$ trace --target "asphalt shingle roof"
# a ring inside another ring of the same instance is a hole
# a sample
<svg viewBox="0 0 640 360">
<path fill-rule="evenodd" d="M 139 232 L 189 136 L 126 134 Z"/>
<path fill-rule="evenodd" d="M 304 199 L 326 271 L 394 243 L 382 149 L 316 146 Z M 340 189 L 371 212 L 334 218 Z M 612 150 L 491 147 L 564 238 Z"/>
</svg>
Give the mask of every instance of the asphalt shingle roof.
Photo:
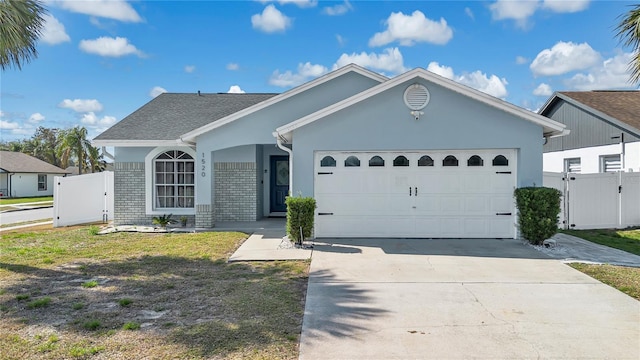
<svg viewBox="0 0 640 360">
<path fill-rule="evenodd" d="M 620 121 L 640 130 L 640 91 L 595 91 L 573 92 L 559 92 L 564 95 Z"/>
<path fill-rule="evenodd" d="M 67 171 L 41 160 L 26 154 L 18 152 L 0 151 L 0 168 L 7 172 L 18 173 L 46 173 L 63 174 L 68 173 Z"/>
<path fill-rule="evenodd" d="M 181 135 L 266 100 L 279 94 L 236 94 L 220 93 L 216 94 L 178 93 L 163 93 L 117 123 L 95 138 L 95 140 L 177 140 Z"/>
</svg>

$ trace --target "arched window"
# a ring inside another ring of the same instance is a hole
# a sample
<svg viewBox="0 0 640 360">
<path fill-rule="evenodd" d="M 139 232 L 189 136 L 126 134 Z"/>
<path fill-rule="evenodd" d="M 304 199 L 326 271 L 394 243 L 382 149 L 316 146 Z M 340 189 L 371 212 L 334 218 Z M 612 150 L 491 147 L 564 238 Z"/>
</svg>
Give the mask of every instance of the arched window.
<svg viewBox="0 0 640 360">
<path fill-rule="evenodd" d="M 344 165 L 346 167 L 359 167 L 360 165 L 360 160 L 355 156 L 350 156 L 345 160 Z"/>
<path fill-rule="evenodd" d="M 333 157 L 329 156 L 325 156 L 321 161 L 320 166 L 323 167 L 335 167 L 336 165 L 336 161 Z"/>
<path fill-rule="evenodd" d="M 458 160 L 455 156 L 451 155 L 449 155 L 445 157 L 442 162 L 443 166 L 458 166 Z"/>
<path fill-rule="evenodd" d="M 483 160 L 480 156 L 476 155 L 474 155 L 470 157 L 467 162 L 467 166 L 483 166 Z"/>
<path fill-rule="evenodd" d="M 384 159 L 379 156 L 373 156 L 369 161 L 369 166 L 372 167 L 384 167 L 385 163 Z"/>
<path fill-rule="evenodd" d="M 492 164 L 494 166 L 508 166 L 509 163 L 507 158 L 504 156 L 502 155 L 498 155 L 493 159 Z"/>
<path fill-rule="evenodd" d="M 395 158 L 393 162 L 393 166 L 397 166 L 404 167 L 409 166 L 409 160 L 404 156 L 400 155 Z"/>
<path fill-rule="evenodd" d="M 418 166 L 434 166 L 434 163 L 433 159 L 429 156 L 427 155 L 423 155 L 418 161 Z"/>
<path fill-rule="evenodd" d="M 194 208 L 195 184 L 195 163 L 192 156 L 182 151 L 176 150 L 171 150 L 160 154 L 153 160 L 154 178 L 154 186 L 155 208 Z"/>
</svg>

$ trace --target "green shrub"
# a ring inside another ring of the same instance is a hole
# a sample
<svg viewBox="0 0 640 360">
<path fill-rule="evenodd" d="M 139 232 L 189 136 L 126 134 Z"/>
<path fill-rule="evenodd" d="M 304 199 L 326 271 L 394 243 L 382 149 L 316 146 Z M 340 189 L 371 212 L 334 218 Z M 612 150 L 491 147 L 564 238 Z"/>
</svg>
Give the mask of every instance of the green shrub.
<svg viewBox="0 0 640 360">
<path fill-rule="evenodd" d="M 560 212 L 560 203 L 561 193 L 558 189 L 543 187 L 525 187 L 516 189 L 514 193 L 516 200 L 516 205 L 519 213 L 518 222 L 521 234 L 526 239 L 532 244 L 539 245 L 545 240 L 556 234 L 558 230 L 558 216 Z"/>
<path fill-rule="evenodd" d="M 158 225 L 162 228 L 166 228 L 167 226 L 176 222 L 173 218 L 171 220 L 172 214 L 164 214 L 160 216 L 156 216 L 152 218 L 152 223 Z"/>
<path fill-rule="evenodd" d="M 100 229 L 99 227 L 95 225 L 91 225 L 90 227 L 89 225 L 88 231 L 89 235 L 98 235 L 99 231 L 100 233 Z"/>
<path fill-rule="evenodd" d="M 287 223 L 286 227 L 287 233 L 290 239 L 300 244 L 304 238 L 310 237 L 312 233 L 314 225 L 314 216 L 316 205 L 315 199 L 308 197 L 296 197 L 290 196 L 286 198 L 287 212 Z M 302 237 L 301 234 L 301 227 L 302 229 Z"/>
</svg>

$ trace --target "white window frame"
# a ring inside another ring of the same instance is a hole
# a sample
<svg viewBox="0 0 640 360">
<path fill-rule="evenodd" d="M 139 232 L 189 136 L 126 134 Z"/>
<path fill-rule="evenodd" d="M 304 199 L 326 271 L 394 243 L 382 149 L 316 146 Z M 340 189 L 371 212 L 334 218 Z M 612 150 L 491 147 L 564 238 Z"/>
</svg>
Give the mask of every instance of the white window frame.
<svg viewBox="0 0 640 360">
<path fill-rule="evenodd" d="M 47 191 L 47 174 L 37 174 L 37 190 L 40 191 Z M 41 177 L 43 177 L 43 181 L 41 181 Z M 42 184 L 42 189 L 41 187 Z"/>
<path fill-rule="evenodd" d="M 177 150 L 182 151 L 190 155 L 193 158 L 195 166 L 196 158 L 196 151 L 189 147 L 173 146 L 175 147 L 159 147 L 149 152 L 145 158 L 145 211 L 147 215 L 161 215 L 170 213 L 174 215 L 195 215 L 195 203 L 197 195 L 196 180 L 194 178 L 194 208 L 155 208 L 155 192 L 154 187 L 155 171 L 154 162 L 155 158 L 165 152 Z"/>
<path fill-rule="evenodd" d="M 600 171 L 601 173 L 610 172 L 616 172 L 623 171 L 622 166 L 622 158 L 620 154 L 611 154 L 607 155 L 602 155 L 599 157 L 600 163 Z M 608 159 L 610 159 L 615 161 L 617 161 L 613 159 L 616 158 L 618 163 L 619 163 L 619 168 L 615 170 L 607 171 L 606 167 L 606 163 Z"/>
<path fill-rule="evenodd" d="M 571 172 L 572 173 L 581 173 L 581 158 L 579 157 L 573 157 L 571 158 L 566 158 L 563 160 L 563 164 L 564 172 L 567 173 Z M 577 160 L 579 167 L 578 171 L 570 171 L 571 169 L 570 162 L 573 160 Z"/>
</svg>

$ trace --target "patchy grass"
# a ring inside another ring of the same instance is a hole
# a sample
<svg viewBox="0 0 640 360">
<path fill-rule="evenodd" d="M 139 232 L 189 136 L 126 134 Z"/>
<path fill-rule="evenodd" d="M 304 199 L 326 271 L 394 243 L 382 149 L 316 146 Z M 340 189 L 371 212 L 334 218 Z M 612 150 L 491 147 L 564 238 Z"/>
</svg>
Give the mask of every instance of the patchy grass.
<svg viewBox="0 0 640 360">
<path fill-rule="evenodd" d="M 241 233 L 205 233 L 161 234 L 117 233 L 99 236 L 90 235 L 89 226 L 58 229 L 25 229 L 4 232 L 0 244 L 0 312 L 0 359 L 22 358 L 37 359 L 98 357 L 103 358 L 178 358 L 201 359 L 241 358 L 254 359 L 296 359 L 308 272 L 309 262 L 226 263 L 227 258 L 247 237 Z M 29 301 L 40 301 L 45 298 L 50 299 L 45 308 L 28 308 Z M 88 279 L 99 279 L 100 285 L 88 291 L 81 286 Z"/>
<path fill-rule="evenodd" d="M 82 287 L 87 288 L 93 288 L 98 286 L 98 282 L 94 280 L 90 280 L 92 281 L 87 281 L 83 283 L 82 282 Z"/>
<path fill-rule="evenodd" d="M 598 265 L 588 264 L 572 263 L 570 266 L 606 284 L 611 286 L 640 301 L 640 268 L 625 267 L 609 265 Z"/>
<path fill-rule="evenodd" d="M 49 297 L 45 297 L 32 301 L 27 304 L 27 309 L 32 309 L 44 307 L 48 306 L 51 302 L 51 298 Z"/>
<path fill-rule="evenodd" d="M 579 237 L 588 241 L 625 251 L 636 255 L 640 255 L 640 229 L 628 230 L 600 229 L 595 230 L 562 230 L 562 232 L 573 236 Z"/>
<path fill-rule="evenodd" d="M 45 197 L 37 197 L 15 198 L 6 198 L 0 199 L 0 206 L 9 205 L 22 204 L 27 203 L 38 202 L 49 201 L 53 202 L 53 196 L 47 196 Z"/>
</svg>

